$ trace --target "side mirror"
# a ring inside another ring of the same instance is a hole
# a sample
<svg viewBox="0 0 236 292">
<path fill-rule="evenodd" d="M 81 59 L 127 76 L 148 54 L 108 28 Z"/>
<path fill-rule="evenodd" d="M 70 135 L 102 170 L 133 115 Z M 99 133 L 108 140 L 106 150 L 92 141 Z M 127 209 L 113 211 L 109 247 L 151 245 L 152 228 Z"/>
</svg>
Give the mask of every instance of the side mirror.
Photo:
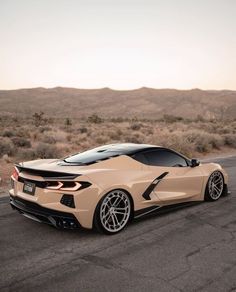
<svg viewBox="0 0 236 292">
<path fill-rule="evenodd" d="M 200 161 L 197 159 L 193 159 L 195 158 L 191 159 L 191 167 L 195 167 L 200 165 Z"/>
</svg>

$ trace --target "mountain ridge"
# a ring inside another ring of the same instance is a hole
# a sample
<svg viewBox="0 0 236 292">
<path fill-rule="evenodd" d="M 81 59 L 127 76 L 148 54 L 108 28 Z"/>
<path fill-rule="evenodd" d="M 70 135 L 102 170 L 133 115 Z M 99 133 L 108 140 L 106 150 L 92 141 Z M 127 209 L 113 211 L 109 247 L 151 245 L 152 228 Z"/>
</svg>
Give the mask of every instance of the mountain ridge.
<svg viewBox="0 0 236 292">
<path fill-rule="evenodd" d="M 230 90 L 204 90 L 197 88 L 184 90 L 167 88 L 163 89 L 158 89 L 145 87 L 129 90 L 117 90 L 107 87 L 95 89 L 84 89 L 58 86 L 53 88 L 46 88 L 42 87 L 7 90 L 0 90 L 0 115 L 16 115 L 29 116 L 36 112 L 41 111 L 48 115 L 52 115 L 56 117 L 67 117 L 76 118 L 85 117 L 95 113 L 107 118 L 116 117 L 122 117 L 126 118 L 131 117 L 156 119 L 161 117 L 166 114 L 177 116 L 181 116 L 184 118 L 195 118 L 200 115 L 206 118 L 236 118 L 236 91 Z"/>
</svg>

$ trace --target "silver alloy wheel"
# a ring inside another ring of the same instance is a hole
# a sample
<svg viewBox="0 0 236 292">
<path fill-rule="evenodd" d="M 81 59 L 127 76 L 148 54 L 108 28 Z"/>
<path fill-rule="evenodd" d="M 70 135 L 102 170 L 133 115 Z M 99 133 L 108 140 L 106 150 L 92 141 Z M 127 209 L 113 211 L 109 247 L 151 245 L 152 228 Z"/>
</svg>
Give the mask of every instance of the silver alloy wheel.
<svg viewBox="0 0 236 292">
<path fill-rule="evenodd" d="M 209 179 L 208 186 L 208 190 L 210 197 L 214 200 L 218 200 L 221 195 L 223 191 L 224 184 L 223 177 L 221 173 L 222 172 L 216 171 L 212 173 Z"/>
<path fill-rule="evenodd" d="M 102 225 L 104 229 L 110 232 L 117 232 L 121 230 L 127 223 L 129 219 L 131 211 L 131 207 L 130 200 L 128 196 L 124 191 L 120 190 L 115 190 L 108 193 L 108 194 L 104 199 L 101 205 L 100 210 L 100 220 Z"/>
</svg>

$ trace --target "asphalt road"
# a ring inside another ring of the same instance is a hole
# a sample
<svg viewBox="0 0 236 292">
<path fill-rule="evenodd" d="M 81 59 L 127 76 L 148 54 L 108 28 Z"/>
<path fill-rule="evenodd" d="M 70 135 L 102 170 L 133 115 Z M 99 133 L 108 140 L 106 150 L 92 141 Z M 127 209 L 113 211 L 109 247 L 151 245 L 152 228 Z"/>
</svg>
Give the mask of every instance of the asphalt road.
<svg viewBox="0 0 236 292">
<path fill-rule="evenodd" d="M 153 215 L 145 219 L 134 222 L 125 231 L 113 236 L 108 236 L 97 234 L 91 231 L 60 231 L 49 226 L 32 221 L 11 210 L 8 204 L 8 198 L 0 198 L 0 291 L 121 291 L 215 291 L 236 291 L 236 157 L 218 160 L 227 170 L 230 176 L 230 182 L 229 187 L 232 194 L 213 203 L 202 203 L 176 210 L 165 214 Z"/>
</svg>

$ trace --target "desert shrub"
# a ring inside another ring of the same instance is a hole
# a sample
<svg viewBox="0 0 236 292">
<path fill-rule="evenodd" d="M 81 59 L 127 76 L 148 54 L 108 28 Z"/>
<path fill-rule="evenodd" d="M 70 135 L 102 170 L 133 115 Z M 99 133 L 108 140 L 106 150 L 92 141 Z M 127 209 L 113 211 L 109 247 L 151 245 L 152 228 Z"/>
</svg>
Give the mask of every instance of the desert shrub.
<svg viewBox="0 0 236 292">
<path fill-rule="evenodd" d="M 131 124 L 130 128 L 133 130 L 138 131 L 136 130 L 140 130 L 140 129 L 143 125 L 140 123 L 135 123 Z"/>
<path fill-rule="evenodd" d="M 170 114 L 164 114 L 163 117 L 163 121 L 165 121 L 167 123 L 174 123 L 179 121 L 183 121 L 183 118 L 178 116 L 168 115 Z"/>
<path fill-rule="evenodd" d="M 118 117 L 116 118 L 111 118 L 110 121 L 114 123 L 121 123 L 125 121 L 125 120 L 127 120 L 122 117 Z"/>
<path fill-rule="evenodd" d="M 229 127 L 222 127 L 218 129 L 218 133 L 221 134 L 227 134 L 232 133 L 232 129 Z"/>
<path fill-rule="evenodd" d="M 32 135 L 32 140 L 34 141 L 38 140 L 39 136 L 39 133 L 37 132 L 33 132 Z"/>
<path fill-rule="evenodd" d="M 205 153 L 210 152 L 210 151 L 212 148 L 210 144 L 209 144 L 207 139 L 204 137 L 203 139 L 198 142 L 196 142 L 195 147 L 196 151 L 201 153 Z"/>
<path fill-rule="evenodd" d="M 4 137 L 11 137 L 15 136 L 15 132 L 12 130 L 5 130 L 2 135 Z"/>
<path fill-rule="evenodd" d="M 72 120 L 70 118 L 66 118 L 64 123 L 66 127 L 67 126 L 72 126 Z"/>
<path fill-rule="evenodd" d="M 30 138 L 30 131 L 28 127 L 20 127 L 14 131 L 15 133 L 14 137 L 15 135 L 15 137 Z"/>
<path fill-rule="evenodd" d="M 73 145 L 76 144 L 74 145 L 80 146 L 82 142 L 80 139 L 78 140 L 74 140 L 73 143 L 74 141 Z"/>
<path fill-rule="evenodd" d="M 223 137 L 219 136 L 221 135 L 215 134 L 210 134 L 209 139 L 209 143 L 213 146 L 211 147 L 215 149 L 219 149 L 224 145 L 224 141 Z"/>
<path fill-rule="evenodd" d="M 193 131 L 189 131 L 185 133 L 185 137 L 187 138 L 187 142 L 195 145 L 195 150 L 201 153 L 205 153 L 211 151 L 211 149 L 220 149 L 221 145 L 222 147 L 224 143 L 224 140 L 220 135 L 203 132 L 199 130 L 200 131 L 197 130 Z"/>
<path fill-rule="evenodd" d="M 35 112 L 32 116 L 33 120 L 33 124 L 37 127 L 38 127 L 47 123 L 49 121 L 45 118 L 44 117 L 44 112 L 38 112 L 40 113 Z"/>
<path fill-rule="evenodd" d="M 45 143 L 39 143 L 37 147 L 36 148 L 35 153 L 36 157 L 47 159 L 45 158 L 56 158 L 60 156 L 60 152 L 56 146 L 54 145 L 49 144 Z"/>
<path fill-rule="evenodd" d="M 77 152 L 81 152 L 85 150 L 91 149 L 93 147 L 88 141 L 83 141 L 80 145 L 79 149 L 77 148 L 74 150 Z M 94 146 L 98 146 L 99 145 L 94 145 Z"/>
<path fill-rule="evenodd" d="M 47 126 L 40 126 L 39 128 L 39 132 L 42 133 L 44 133 L 46 131 L 50 131 L 53 129 L 51 127 Z"/>
<path fill-rule="evenodd" d="M 95 141 L 96 141 L 97 144 L 101 145 L 105 143 L 107 143 L 108 139 L 108 137 L 104 136 L 100 136 L 102 137 L 97 137 Z"/>
<path fill-rule="evenodd" d="M 73 135 L 67 135 L 66 138 L 68 142 L 71 142 L 73 138 Z"/>
<path fill-rule="evenodd" d="M 236 148 L 236 134 L 226 134 L 224 135 L 223 136 L 224 140 L 224 144 L 231 147 Z"/>
<path fill-rule="evenodd" d="M 123 135 L 123 131 L 122 130 L 118 128 L 116 131 L 117 135 Z"/>
<path fill-rule="evenodd" d="M 86 134 L 80 134 L 82 135 L 78 136 L 79 137 L 73 140 L 73 144 L 71 145 L 75 144 L 79 146 L 83 144 L 84 143 L 88 142 L 89 144 Z M 91 147 L 91 142 L 90 145 Z M 94 139 L 93 140 L 94 142 Z"/>
<path fill-rule="evenodd" d="M 149 128 L 147 128 L 143 131 L 142 132 L 147 135 L 153 135 L 154 131 L 153 133 L 153 129 L 148 127 Z"/>
<path fill-rule="evenodd" d="M 80 133 L 83 133 L 81 134 L 86 133 L 88 132 L 88 129 L 85 127 L 80 127 L 79 129 Z"/>
<path fill-rule="evenodd" d="M 18 124 L 19 122 L 19 118 L 15 116 L 12 118 L 13 123 Z"/>
<path fill-rule="evenodd" d="M 11 163 L 12 161 L 10 157 L 9 158 L 8 154 L 4 154 L 2 157 L 3 161 L 5 161 L 7 163 Z"/>
<path fill-rule="evenodd" d="M 50 144 L 55 144 L 56 142 L 55 138 L 51 136 L 47 135 L 46 135 L 42 138 L 42 142 Z"/>
<path fill-rule="evenodd" d="M 122 139 L 123 132 L 119 129 L 117 129 L 115 130 L 108 133 L 108 134 L 111 140 L 115 140 L 117 141 Z"/>
<path fill-rule="evenodd" d="M 74 129 L 72 127 L 68 126 L 64 126 L 63 130 L 67 133 L 73 133 L 74 131 Z"/>
<path fill-rule="evenodd" d="M 46 133 L 43 135 L 48 136 L 53 137 L 53 138 L 56 142 L 60 142 L 62 143 L 67 142 L 67 135 L 68 137 L 67 131 L 64 131 L 60 129 L 61 130 L 57 129 L 53 129 L 55 130 Z M 41 138 L 37 139 L 40 140 L 40 139 Z"/>
<path fill-rule="evenodd" d="M 15 148 L 11 141 L 9 140 L 4 139 L 0 139 L 0 156 L 3 156 L 4 154 L 8 154 L 6 155 L 13 156 L 11 155 L 15 154 Z"/>
<path fill-rule="evenodd" d="M 44 113 L 43 112 L 37 113 L 37 112 L 32 115 L 33 120 L 33 124 L 37 127 L 38 127 L 42 124 L 43 118 Z"/>
<path fill-rule="evenodd" d="M 31 149 L 26 149 L 20 148 L 22 149 L 19 149 L 17 156 L 19 158 L 26 161 L 28 160 L 32 160 L 36 158 L 37 158 L 35 150 Z"/>
<path fill-rule="evenodd" d="M 60 157 L 67 156 L 76 152 L 78 151 L 75 151 L 74 152 L 74 148 L 73 146 L 76 146 L 74 145 L 71 147 L 70 145 L 69 147 L 66 145 L 60 144 L 62 145 L 58 144 L 60 145 L 57 145 L 58 157 Z M 77 150 L 77 146 L 76 149 Z"/>
<path fill-rule="evenodd" d="M 98 124 L 103 122 L 102 118 L 97 115 L 98 114 L 94 114 L 90 116 L 89 116 L 87 120 L 89 123 L 93 123 Z"/>
<path fill-rule="evenodd" d="M 125 136 L 124 139 L 125 142 L 130 143 L 143 143 L 144 141 L 143 142 L 143 137 L 141 137 L 138 135 L 128 135 L 130 136 Z"/>
<path fill-rule="evenodd" d="M 66 127 L 67 126 L 71 126 L 72 124 L 72 120 L 70 118 L 66 118 L 64 123 Z"/>
<path fill-rule="evenodd" d="M 22 137 L 14 137 L 11 139 L 14 145 L 18 147 L 23 147 L 27 148 L 31 147 L 31 142 L 28 140 Z"/>
<path fill-rule="evenodd" d="M 203 133 L 196 131 L 190 131 L 186 133 L 185 136 L 187 143 L 190 144 L 194 145 L 194 149 L 198 152 L 203 153 L 208 152 L 212 149 L 212 145 L 209 142 L 208 136 Z"/>
<path fill-rule="evenodd" d="M 197 121 L 195 122 L 204 122 L 204 119 L 202 115 L 198 114 L 195 120 Z"/>
<path fill-rule="evenodd" d="M 174 133 L 170 133 L 159 135 L 157 137 L 157 141 L 155 141 L 155 144 L 169 148 L 179 152 L 185 155 L 191 157 L 194 151 L 194 146 L 193 144 L 188 142 L 186 137 L 184 136 L 179 132 L 180 133 L 172 134 Z"/>
</svg>

